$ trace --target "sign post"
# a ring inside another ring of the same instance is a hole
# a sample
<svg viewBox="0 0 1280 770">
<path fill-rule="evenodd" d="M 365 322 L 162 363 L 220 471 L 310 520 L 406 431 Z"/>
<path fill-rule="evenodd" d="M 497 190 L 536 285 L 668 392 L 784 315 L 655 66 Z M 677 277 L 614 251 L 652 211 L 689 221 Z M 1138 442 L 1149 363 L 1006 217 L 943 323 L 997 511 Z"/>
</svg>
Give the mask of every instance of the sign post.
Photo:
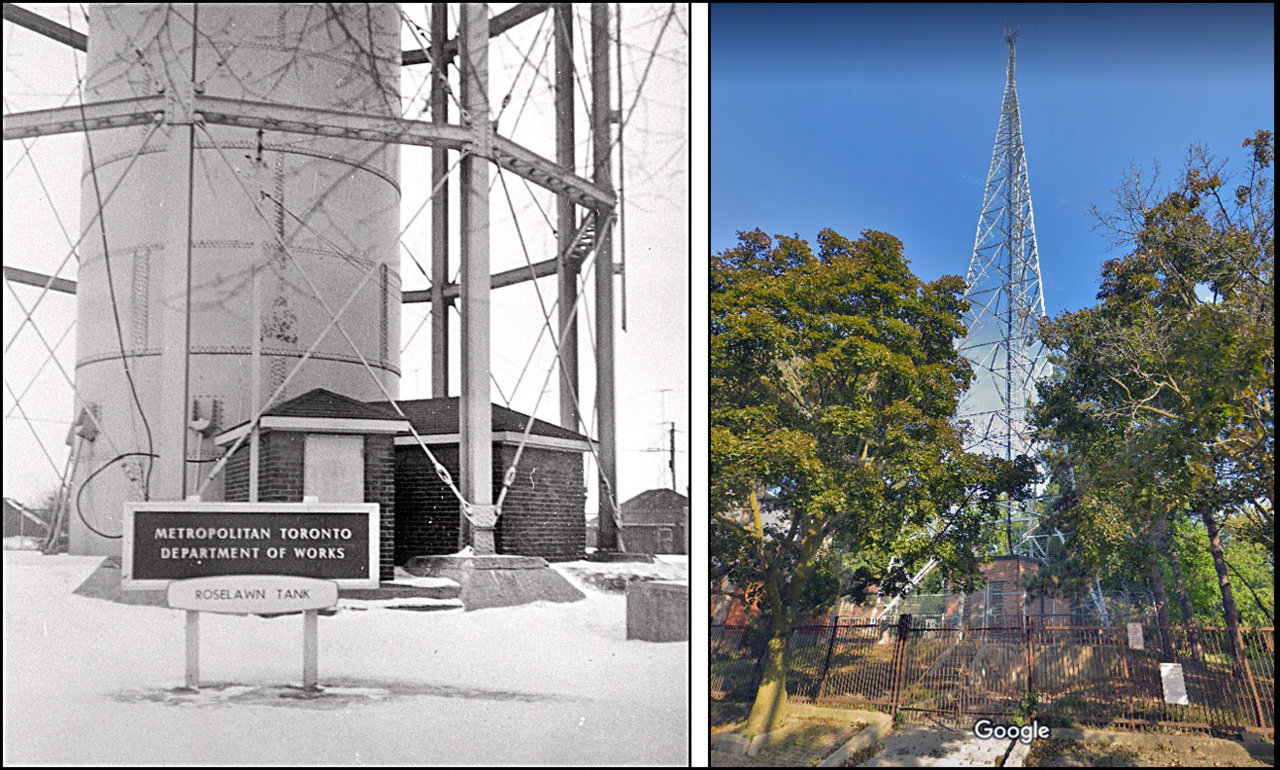
<svg viewBox="0 0 1280 770">
<path fill-rule="evenodd" d="M 185 673 L 185 686 L 187 690 L 199 690 L 199 612 L 194 610 L 187 610 L 185 621 L 186 662 Z"/>
<path fill-rule="evenodd" d="M 303 688 L 316 689 L 318 679 L 318 609 L 335 606 L 338 598 L 337 582 L 305 578 L 266 575 L 262 576 L 225 576 L 172 581 L 167 589 L 167 604 L 172 608 L 186 610 L 186 688 L 192 690 L 199 689 L 199 612 L 210 612 L 229 614 L 278 614 L 302 611 L 304 616 L 303 651 Z"/>
<path fill-rule="evenodd" d="M 303 689 L 313 689 L 317 688 L 318 672 L 318 616 L 315 610 L 304 611 L 303 674 Z"/>
<path fill-rule="evenodd" d="M 264 503 L 208 503 L 186 502 L 126 502 L 121 584 L 124 590 L 166 589 L 168 607 L 185 610 L 185 686 L 192 691 L 199 688 L 199 613 L 208 612 L 243 615 L 303 613 L 303 688 L 318 688 L 318 610 L 337 605 L 339 588 L 378 588 L 380 545 L 379 508 L 378 504 Z"/>
</svg>

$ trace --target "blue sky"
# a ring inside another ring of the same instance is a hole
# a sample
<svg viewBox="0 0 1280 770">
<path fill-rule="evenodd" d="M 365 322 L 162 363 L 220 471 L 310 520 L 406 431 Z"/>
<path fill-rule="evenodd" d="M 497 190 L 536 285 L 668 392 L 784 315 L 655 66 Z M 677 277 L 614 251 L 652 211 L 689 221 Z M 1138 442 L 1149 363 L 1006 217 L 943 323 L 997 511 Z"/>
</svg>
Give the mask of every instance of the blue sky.
<svg viewBox="0 0 1280 770">
<path fill-rule="evenodd" d="M 966 274 L 1001 106 L 1008 49 L 1001 36 L 1006 20 L 1019 26 L 1016 75 L 1047 312 L 1051 315 L 1093 304 L 1101 263 L 1113 254 L 1086 211 L 1092 202 L 1109 209 L 1122 172 L 1133 162 L 1149 172 L 1158 159 L 1166 182 L 1175 176 L 1191 143 L 1201 141 L 1240 170 L 1246 158 L 1240 142 L 1259 128 L 1274 129 L 1274 6 L 788 5 L 713 5 L 711 9 L 711 245 L 713 253 L 734 245 L 736 231 L 760 228 L 771 234 L 798 234 L 812 242 L 823 226 L 853 237 L 867 227 L 899 236 L 916 273 L 927 280 L 947 273 Z"/>
</svg>

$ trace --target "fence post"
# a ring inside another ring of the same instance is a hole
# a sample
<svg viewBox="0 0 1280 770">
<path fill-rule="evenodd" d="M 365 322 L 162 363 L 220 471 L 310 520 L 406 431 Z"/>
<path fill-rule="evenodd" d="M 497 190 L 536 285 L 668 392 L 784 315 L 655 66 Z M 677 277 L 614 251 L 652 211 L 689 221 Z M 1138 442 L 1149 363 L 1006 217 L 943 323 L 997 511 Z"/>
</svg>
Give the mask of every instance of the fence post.
<svg viewBox="0 0 1280 770">
<path fill-rule="evenodd" d="M 1243 634 L 1241 646 L 1243 650 L 1241 661 L 1250 693 L 1252 697 L 1252 703 L 1254 711 L 1254 717 L 1258 727 L 1263 728 L 1267 727 L 1266 722 L 1266 715 L 1262 708 L 1259 697 L 1257 686 L 1250 668 L 1248 660 L 1248 649 L 1243 643 Z"/>
<path fill-rule="evenodd" d="M 895 645 L 893 661 L 891 669 L 891 715 L 896 720 L 900 706 L 902 685 L 905 673 L 905 664 L 906 650 L 911 628 L 911 614 L 899 615 L 897 639 Z"/>
<path fill-rule="evenodd" d="M 814 698 L 815 705 L 822 696 L 823 690 L 828 672 L 835 638 L 839 627 L 839 622 L 837 618 L 833 623 L 832 630 L 829 640 L 828 649 L 818 680 L 818 684 Z"/>
<path fill-rule="evenodd" d="M 1034 693 L 1034 671 L 1035 661 L 1033 623 L 1033 619 L 1030 615 L 1024 618 L 1025 623 L 1024 628 L 1027 666 L 1026 689 L 1026 693 Z"/>
<path fill-rule="evenodd" d="M 1129 678 L 1129 668 L 1128 661 L 1129 653 L 1126 629 L 1119 626 L 1115 629 L 1119 640 L 1117 648 L 1120 654 L 1120 658 L 1123 678 L 1127 681 Z"/>
</svg>

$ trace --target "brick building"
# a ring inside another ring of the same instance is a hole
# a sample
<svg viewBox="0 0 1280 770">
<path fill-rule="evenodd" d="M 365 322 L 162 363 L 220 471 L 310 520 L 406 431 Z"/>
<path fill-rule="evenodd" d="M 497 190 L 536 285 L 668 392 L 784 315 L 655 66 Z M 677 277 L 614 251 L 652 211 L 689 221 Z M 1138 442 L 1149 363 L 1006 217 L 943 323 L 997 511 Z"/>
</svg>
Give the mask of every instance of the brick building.
<svg viewBox="0 0 1280 770">
<path fill-rule="evenodd" d="M 665 554 L 688 554 L 688 542 L 689 497 L 669 489 L 654 489 L 643 492 L 620 505 L 624 543 L 626 551 L 634 553 Z"/>
<path fill-rule="evenodd" d="M 3 502 L 3 537 L 20 536 L 43 539 L 47 536 L 49 524 L 46 520 L 47 513 L 33 511 L 17 501 L 4 497 Z"/>
<path fill-rule="evenodd" d="M 968 595 L 950 591 L 942 593 L 908 593 L 884 616 L 891 622 L 901 614 L 911 614 L 915 625 L 933 627 L 1020 627 L 1027 617 L 1036 625 L 1070 625 L 1072 621 L 1071 604 L 1064 599 L 1052 597 L 1029 599 L 1024 586 L 1038 573 L 1039 564 L 1030 558 L 1018 556 L 998 556 L 980 568 L 984 583 Z M 878 586 L 870 586 L 864 602 L 856 603 L 845 597 L 836 600 L 830 609 L 807 619 L 809 623 L 852 622 L 868 622 L 877 606 Z M 757 608 L 745 605 L 734 596 L 712 594 L 711 623 L 745 624 L 752 621 L 758 612 Z"/>
<path fill-rule="evenodd" d="M 497 502 L 506 472 L 523 440 L 524 447 L 494 535 L 498 553 L 538 556 L 554 561 L 579 559 L 585 555 L 585 486 L 582 454 L 591 448 L 585 436 L 535 418 L 526 441 L 524 435 L 529 416 L 494 404 L 492 408 L 493 452 L 493 500 Z M 396 437 L 396 558 L 399 563 L 413 556 L 455 553 L 461 546 L 460 520 L 457 500 L 435 472 L 428 458 L 410 434 Z M 458 397 L 398 402 L 427 446 L 455 480 L 459 472 Z"/>
<path fill-rule="evenodd" d="M 459 503 L 441 480 L 409 430 L 410 423 L 455 481 L 459 474 L 458 398 L 397 401 L 407 421 L 385 402 L 363 402 L 319 388 L 269 409 L 261 419 L 259 499 L 264 502 L 300 502 L 311 495 L 323 502 L 371 502 L 380 505 L 380 580 L 388 581 L 394 578 L 394 567 L 414 556 L 455 553 L 461 548 Z M 496 552 L 566 560 L 581 558 L 585 546 L 583 453 L 591 448 L 584 436 L 535 419 L 495 531 Z M 493 474 L 495 503 L 524 434 L 528 416 L 494 405 L 493 410 Z M 225 501 L 248 501 L 250 451 L 246 442 L 229 458 L 225 471 Z M 229 448 L 249 427 L 246 422 L 217 434 L 215 444 Z"/>
</svg>

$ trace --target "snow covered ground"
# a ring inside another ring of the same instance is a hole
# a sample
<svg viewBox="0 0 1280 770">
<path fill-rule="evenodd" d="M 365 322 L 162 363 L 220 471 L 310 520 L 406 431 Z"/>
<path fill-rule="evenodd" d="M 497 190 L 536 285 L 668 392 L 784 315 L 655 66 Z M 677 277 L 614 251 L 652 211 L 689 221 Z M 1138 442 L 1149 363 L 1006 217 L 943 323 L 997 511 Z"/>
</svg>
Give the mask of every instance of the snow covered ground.
<svg viewBox="0 0 1280 770">
<path fill-rule="evenodd" d="M 487 764 L 687 765 L 689 761 L 689 644 L 626 641 L 624 594 L 604 591 L 581 578 L 585 562 L 561 570 L 588 596 L 584 601 L 481 610 L 403 611 L 371 605 L 365 611 L 344 610 L 319 620 L 319 697 L 300 691 L 302 616 L 271 618 L 201 614 L 201 692 L 183 694 L 183 612 L 163 608 L 121 605 L 71 594 L 102 559 L 6 550 L 3 555 L 3 763 L 182 764 Z"/>
</svg>

